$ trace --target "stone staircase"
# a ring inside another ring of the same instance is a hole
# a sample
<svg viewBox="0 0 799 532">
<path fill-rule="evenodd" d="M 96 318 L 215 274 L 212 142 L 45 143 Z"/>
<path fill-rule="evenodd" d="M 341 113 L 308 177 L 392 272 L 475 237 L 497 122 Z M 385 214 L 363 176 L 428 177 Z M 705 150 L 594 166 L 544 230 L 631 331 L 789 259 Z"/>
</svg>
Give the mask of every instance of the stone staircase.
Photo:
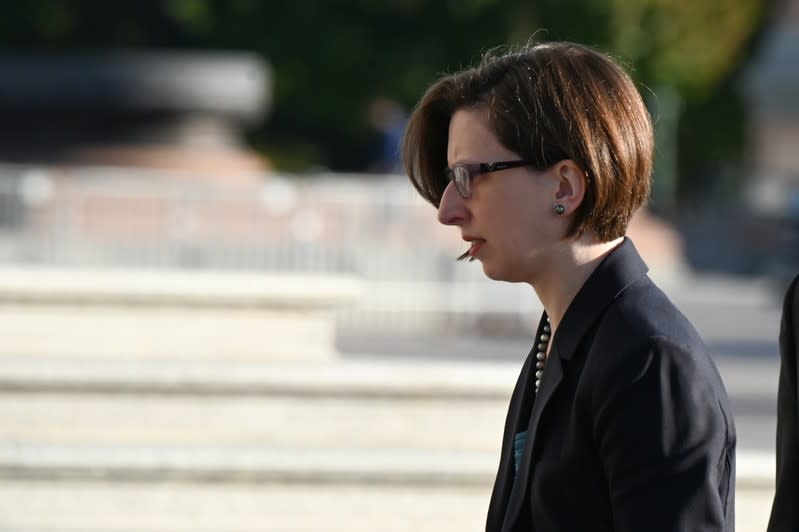
<svg viewBox="0 0 799 532">
<path fill-rule="evenodd" d="M 495 468 L 508 394 L 516 377 L 512 365 L 395 364 L 359 362 L 285 364 L 208 360 L 125 360 L 18 358 L 0 358 L 0 528 L 4 530 L 85 531 L 304 530 L 481 530 Z"/>
<path fill-rule="evenodd" d="M 509 395 L 518 373 L 518 362 L 339 357 L 330 344 L 329 308 L 352 290 L 336 284 L 276 280 L 158 277 L 44 275 L 33 281 L 20 272 L 5 276 L 0 272 L 0 384 L 0 530 L 6 532 L 384 531 L 477 531 L 483 528 Z M 773 456 L 739 452 L 737 507 L 739 532 L 763 531 L 772 495 Z M 192 323 L 187 329 L 141 327 L 167 307 L 172 324 Z M 113 320 L 96 322 L 111 307 Z M 215 317 L 224 318 L 224 325 L 214 330 Z M 293 347 L 305 350 L 291 358 Z M 243 352 L 229 347 L 247 344 Z M 157 329 L 158 337 L 143 338 Z"/>
<path fill-rule="evenodd" d="M 515 364 L 340 361 L 336 363 L 262 363 L 239 361 L 169 359 L 125 360 L 3 357 L 0 362 L 0 528 L 5 531 L 373 531 L 480 530 L 483 525 L 508 397 L 517 372 Z M 771 503 L 773 457 L 743 452 L 739 454 L 737 507 L 739 531 L 762 530 Z"/>
</svg>

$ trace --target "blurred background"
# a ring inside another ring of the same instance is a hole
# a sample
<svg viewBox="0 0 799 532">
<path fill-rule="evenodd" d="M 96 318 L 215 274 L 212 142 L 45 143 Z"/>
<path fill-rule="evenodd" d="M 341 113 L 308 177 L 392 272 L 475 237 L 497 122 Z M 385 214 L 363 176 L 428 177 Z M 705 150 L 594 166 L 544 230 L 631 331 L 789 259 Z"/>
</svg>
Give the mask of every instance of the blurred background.
<svg viewBox="0 0 799 532">
<path fill-rule="evenodd" d="M 7 5 L 0 23 L 0 468 L 0 528 L 6 531 L 482 530 L 508 399 L 542 308 L 529 287 L 489 282 L 478 265 L 453 261 L 463 251 L 457 230 L 437 226 L 433 209 L 418 199 L 399 166 L 398 146 L 407 117 L 424 90 L 437 76 L 473 64 L 489 49 L 532 41 L 569 40 L 597 46 L 618 58 L 629 69 L 656 121 L 657 157 L 652 197 L 628 231 L 650 266 L 651 274 L 704 335 L 732 397 L 739 433 L 738 530 L 764 530 L 773 491 L 778 334 L 782 295 L 799 262 L 799 0 L 587 0 L 343 1 L 148 0 L 116 5 L 98 1 L 45 0 Z"/>
</svg>

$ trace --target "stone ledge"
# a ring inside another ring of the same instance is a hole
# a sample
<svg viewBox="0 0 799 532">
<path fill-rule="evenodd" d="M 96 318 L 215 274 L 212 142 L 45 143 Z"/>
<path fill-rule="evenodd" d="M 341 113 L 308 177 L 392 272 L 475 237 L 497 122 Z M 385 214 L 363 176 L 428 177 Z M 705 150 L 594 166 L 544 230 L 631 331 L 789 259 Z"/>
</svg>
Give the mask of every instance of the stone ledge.
<svg viewBox="0 0 799 532">
<path fill-rule="evenodd" d="M 333 308 L 343 303 L 352 301 L 359 293 L 359 283 L 354 277 L 310 274 L 283 273 L 201 272 L 173 270 L 66 269 L 44 268 L 2 268 L 0 272 L 0 305 L 64 304 L 142 305 L 150 307 L 167 307 L 182 306 L 219 308 L 240 307 L 263 307 L 283 309 Z"/>
<path fill-rule="evenodd" d="M 35 479 L 57 481 L 70 480 L 167 481 L 251 483 L 255 482 L 363 484 L 401 485 L 406 484 L 433 485 L 490 485 L 496 473 L 498 458 L 497 453 L 387 450 L 305 450 L 289 449 L 197 448 L 87 447 L 2 444 L 0 448 L 0 471 L 5 479 Z M 773 454 L 743 451 L 738 456 L 736 485 L 739 490 L 773 492 Z"/>
<path fill-rule="evenodd" d="M 0 517 L 4 532 L 134 532 L 147 531 L 170 532 L 262 532 L 267 531 L 318 532 L 374 532 L 378 522 L 380 532 L 477 532 L 484 528 L 486 510 L 490 496 L 490 487 L 421 486 L 297 485 L 267 483 L 231 485 L 135 482 L 110 484 L 92 481 L 53 482 L 31 481 L 2 482 L 0 486 Z"/>
<path fill-rule="evenodd" d="M 163 481 L 249 483 L 254 482 L 364 484 L 485 485 L 490 483 L 496 471 L 497 458 L 494 453 L 469 453 L 356 450 L 313 450 L 217 448 L 182 448 L 178 449 L 148 448 L 43 446 L 37 445 L 6 445 L 0 445 L 0 471 L 5 479 L 34 479 L 58 481 L 68 480 Z"/>
<path fill-rule="evenodd" d="M 776 459 L 775 453 L 772 452 L 739 450 L 736 462 L 736 469 L 737 477 L 736 482 L 737 486 L 752 489 L 764 490 L 773 492 L 775 487 Z"/>
<path fill-rule="evenodd" d="M 508 399 L 518 376 L 519 364 L 515 362 L 501 363 L 467 363 L 419 361 L 411 362 L 339 361 L 335 364 L 301 363 L 262 363 L 234 360 L 160 358 L 156 361 L 140 358 L 128 358 L 24 357 L 0 356 L 0 389 L 6 391 L 61 392 L 145 393 L 198 395 L 217 394 L 243 395 L 256 393 L 313 396 L 451 398 Z"/>
<path fill-rule="evenodd" d="M 1 269 L 0 277 L 0 355 L 71 357 L 166 357 L 330 360 L 335 354 L 334 337 L 336 308 L 355 299 L 359 290 L 356 280 L 348 277 L 284 274 L 207 273 L 175 271 L 67 270 L 41 268 L 37 269 Z"/>
</svg>

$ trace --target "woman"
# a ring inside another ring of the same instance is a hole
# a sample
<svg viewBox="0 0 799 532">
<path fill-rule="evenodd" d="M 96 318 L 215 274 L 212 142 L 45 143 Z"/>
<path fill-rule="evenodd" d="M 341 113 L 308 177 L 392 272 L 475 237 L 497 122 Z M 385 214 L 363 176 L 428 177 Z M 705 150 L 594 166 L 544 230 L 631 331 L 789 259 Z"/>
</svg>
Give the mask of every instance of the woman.
<svg viewBox="0 0 799 532">
<path fill-rule="evenodd" d="M 544 43 L 484 59 L 480 65 L 440 79 L 423 95 L 408 123 L 403 148 L 404 166 L 419 193 L 438 208 L 438 221 L 459 228 L 470 259 L 479 260 L 486 275 L 495 280 L 530 283 L 544 307 L 533 348 L 524 364 L 510 403 L 497 475 L 487 517 L 486 531 L 733 531 L 735 435 L 728 399 L 717 371 L 695 329 L 646 275 L 648 269 L 625 234 L 629 219 L 648 197 L 653 151 L 653 134 L 649 115 L 632 81 L 614 61 L 590 48 L 570 43 Z"/>
<path fill-rule="evenodd" d="M 790 284 L 785 296 L 782 315 L 779 341 L 781 360 L 777 405 L 776 490 L 767 532 L 789 532 L 799 530 L 799 508 L 797 504 L 799 497 L 799 393 L 798 389 L 799 375 L 799 275 Z"/>
</svg>

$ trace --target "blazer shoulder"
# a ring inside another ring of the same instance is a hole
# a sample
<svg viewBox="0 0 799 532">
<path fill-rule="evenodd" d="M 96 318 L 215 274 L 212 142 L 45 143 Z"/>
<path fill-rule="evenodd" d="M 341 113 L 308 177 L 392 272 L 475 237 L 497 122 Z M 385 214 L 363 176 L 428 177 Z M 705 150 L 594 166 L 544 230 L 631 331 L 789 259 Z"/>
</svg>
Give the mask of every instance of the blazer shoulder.
<svg viewBox="0 0 799 532">
<path fill-rule="evenodd" d="M 661 290 L 650 281 L 623 293 L 611 304 L 599 322 L 589 349 L 586 370 L 599 375 L 597 381 L 616 389 L 631 385 L 654 364 L 663 368 L 671 367 L 679 379 L 715 390 L 722 386 L 721 379 L 704 343 L 694 327 Z"/>
<path fill-rule="evenodd" d="M 615 352 L 622 356 L 630 351 L 637 351 L 651 347 L 656 344 L 663 346 L 672 345 L 684 351 L 705 353 L 707 348 L 695 328 L 682 312 L 678 309 L 663 291 L 647 278 L 629 287 L 610 304 L 598 324 L 595 343 L 600 346 L 612 346 Z"/>
</svg>

